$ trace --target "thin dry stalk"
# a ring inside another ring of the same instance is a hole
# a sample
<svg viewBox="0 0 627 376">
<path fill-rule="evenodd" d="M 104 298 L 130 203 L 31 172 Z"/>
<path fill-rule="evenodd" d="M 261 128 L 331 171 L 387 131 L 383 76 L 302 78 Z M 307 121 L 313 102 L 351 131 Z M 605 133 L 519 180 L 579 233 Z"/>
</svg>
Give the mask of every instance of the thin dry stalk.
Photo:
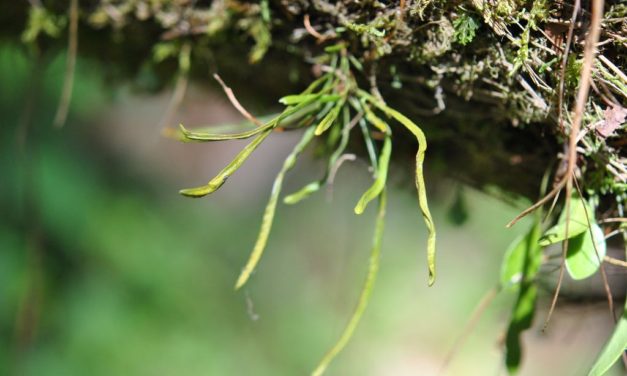
<svg viewBox="0 0 627 376">
<path fill-rule="evenodd" d="M 226 85 L 218 74 L 214 74 L 213 76 L 216 81 L 220 84 L 223 90 L 227 96 L 232 105 L 248 120 L 255 124 L 255 125 L 260 126 L 264 124 L 262 122 L 247 111 L 240 103 L 237 99 L 232 89 Z"/>
<path fill-rule="evenodd" d="M 60 128 L 65 124 L 69 110 L 72 96 L 78 45 L 78 0 L 71 0 L 70 6 L 68 47 L 63 87 L 61 97 L 53 123 L 55 127 Z"/>
<path fill-rule="evenodd" d="M 585 106 L 589 93 L 591 78 L 596 52 L 596 48 L 600 35 L 604 1 L 602 0 L 594 0 L 592 4 L 591 23 L 585 45 L 584 58 L 581 74 L 580 82 L 569 139 L 568 160 L 567 171 L 562 180 L 563 184 L 566 188 L 566 198 L 565 200 L 566 220 L 565 230 L 568 235 L 568 225 L 570 217 L 570 203 L 572 191 L 577 154 L 577 137 L 580 130 Z M 559 278 L 553 297 L 550 309 L 545 322 L 543 331 L 547 327 L 556 305 L 564 276 L 565 260 L 568 243 L 567 235 L 563 245 L 562 259 Z"/>
</svg>

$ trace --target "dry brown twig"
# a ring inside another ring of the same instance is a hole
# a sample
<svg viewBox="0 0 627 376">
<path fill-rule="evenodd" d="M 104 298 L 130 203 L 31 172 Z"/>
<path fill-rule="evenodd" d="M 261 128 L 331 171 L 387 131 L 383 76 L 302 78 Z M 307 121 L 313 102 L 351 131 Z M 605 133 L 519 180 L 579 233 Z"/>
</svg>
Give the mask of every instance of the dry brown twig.
<svg viewBox="0 0 627 376">
<path fill-rule="evenodd" d="M 566 253 L 568 245 L 568 239 L 567 235 L 569 230 L 570 206 L 577 155 L 577 137 L 580 130 L 584 111 L 589 92 L 592 72 L 596 53 L 596 46 L 600 37 L 604 0 L 594 0 L 592 4 L 591 23 L 585 45 L 583 65 L 582 66 L 580 84 L 575 104 L 574 115 L 569 136 L 568 163 L 566 173 L 556 188 L 560 186 L 565 186 L 566 190 L 565 206 L 566 214 L 565 231 L 566 235 L 563 243 L 562 256 L 559 279 L 554 293 L 549 311 L 542 330 L 545 330 L 554 311 L 562 284 L 564 275 Z M 610 304 L 613 308 L 611 296 L 609 296 Z M 608 282 L 605 277 L 604 283 Z"/>
<path fill-rule="evenodd" d="M 605 262 L 613 265 L 622 267 L 627 268 L 627 261 L 625 261 L 608 256 L 605 256 L 603 260 Z"/>
<path fill-rule="evenodd" d="M 247 119 L 258 126 L 264 125 L 261 121 L 247 111 L 240 103 L 235 96 L 233 90 L 224 83 L 220 76 L 216 72 L 213 76 L 216 81 L 220 84 L 223 90 L 227 96 L 232 105 Z"/>
<path fill-rule="evenodd" d="M 599 265 L 604 287 L 606 293 L 610 314 L 616 324 L 617 318 L 614 309 L 613 297 L 612 294 L 604 264 L 597 247 L 596 240 L 593 235 L 591 223 L 590 218 L 590 214 L 584 205 L 584 213 L 589 227 L 588 230 L 592 238 L 592 242 Z M 580 196 L 583 197 L 582 192 L 576 179 L 574 181 L 575 185 Z"/>
<path fill-rule="evenodd" d="M 316 31 L 314 27 L 311 25 L 309 13 L 304 15 L 303 23 L 305 28 L 307 32 L 315 38 L 316 38 L 318 44 L 322 43 L 323 42 L 328 38 Z"/>
<path fill-rule="evenodd" d="M 469 320 L 465 325 L 461 334 L 455 341 L 445 358 L 438 374 L 443 374 L 449 365 L 451 361 L 465 342 L 470 334 L 478 324 L 479 320 L 485 311 L 490 305 L 501 289 L 499 285 L 490 289 L 481 299 L 472 313 Z"/>
</svg>

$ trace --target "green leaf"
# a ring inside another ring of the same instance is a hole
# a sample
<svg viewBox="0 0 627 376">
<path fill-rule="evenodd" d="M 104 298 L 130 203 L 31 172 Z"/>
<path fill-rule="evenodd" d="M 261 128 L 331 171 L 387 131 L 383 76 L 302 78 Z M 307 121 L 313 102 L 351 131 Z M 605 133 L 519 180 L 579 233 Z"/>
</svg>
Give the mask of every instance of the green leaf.
<svg viewBox="0 0 627 376">
<path fill-rule="evenodd" d="M 214 192 L 221 187 L 232 174 L 239 169 L 252 153 L 272 131 L 272 129 L 268 129 L 262 133 L 243 149 L 238 154 L 232 162 L 231 162 L 212 179 L 206 185 L 198 187 L 179 190 L 179 193 L 185 196 L 197 198 L 205 196 Z"/>
<path fill-rule="evenodd" d="M 379 30 L 372 25 L 361 24 L 349 22 L 347 22 L 343 25 L 348 29 L 360 34 L 368 34 L 378 38 L 383 38 L 385 35 L 385 30 Z"/>
<path fill-rule="evenodd" d="M 363 118 L 359 120 L 359 124 L 364 140 L 372 168 L 376 171 L 378 168 L 378 164 L 376 154 L 376 149 L 373 141 L 367 126 L 366 122 Z"/>
<path fill-rule="evenodd" d="M 344 98 L 337 102 L 337 104 L 333 108 L 321 121 L 318 125 L 315 130 L 315 135 L 318 136 L 325 132 L 334 122 L 337 118 L 344 104 L 345 100 Z"/>
<path fill-rule="evenodd" d="M 505 361 L 509 374 L 515 374 L 519 369 L 522 357 L 521 336 L 523 332 L 531 327 L 535 310 L 535 305 L 537 297 L 537 286 L 533 284 L 523 284 L 521 288 L 515 307 L 511 322 L 506 335 L 506 357 Z"/>
<path fill-rule="evenodd" d="M 606 244 L 603 230 L 594 222 L 589 230 L 569 240 L 567 254 L 565 262 L 567 271 L 572 278 L 576 280 L 586 279 L 596 273 L 599 268 L 602 261 L 606 254 Z"/>
<path fill-rule="evenodd" d="M 329 158 L 324 176 L 320 180 L 308 184 L 296 192 L 285 197 L 283 202 L 286 204 L 295 204 L 307 198 L 311 195 L 316 192 L 326 183 L 331 171 L 334 167 L 337 161 L 344 151 L 348 143 L 351 130 L 348 117 L 348 109 L 344 107 L 344 124 L 341 132 L 341 136 L 339 144 Z"/>
<path fill-rule="evenodd" d="M 179 126 L 184 141 L 200 141 L 204 142 L 211 141 L 218 141 L 249 138 L 266 131 L 275 128 L 291 116 L 297 114 L 306 115 L 302 111 L 316 101 L 321 97 L 321 93 L 316 94 L 313 94 L 297 104 L 298 105 L 288 107 L 280 114 L 259 127 L 254 128 L 250 130 L 238 133 L 230 134 L 220 134 L 208 132 L 196 131 L 187 130 L 181 123 Z"/>
<path fill-rule="evenodd" d="M 277 204 L 285 174 L 294 166 L 298 157 L 314 137 L 314 128 L 310 127 L 305 132 L 302 138 L 285 160 L 281 169 L 277 175 L 273 184 L 269 201 L 265 209 L 259 234 L 257 240 L 246 264 L 236 282 L 235 289 L 241 288 L 247 281 L 254 270 L 260 259 L 266 246 L 267 242 L 272 226 Z"/>
<path fill-rule="evenodd" d="M 223 134 L 228 132 L 233 133 L 239 133 L 258 128 L 254 124 L 249 121 L 244 121 L 239 123 L 231 123 L 195 126 L 192 132 L 204 134 L 206 133 L 211 134 Z M 162 130 L 162 136 L 183 142 L 189 142 L 197 140 L 191 140 L 187 138 L 181 129 L 182 125 L 179 125 L 179 128 L 173 128 L 167 127 Z M 281 115 L 277 113 L 258 117 L 264 124 Z"/>
<path fill-rule="evenodd" d="M 455 31 L 453 36 L 456 42 L 460 43 L 461 45 L 465 45 L 469 43 L 474 39 L 476 31 L 479 27 L 479 24 L 473 17 L 466 13 L 462 13 L 458 18 L 453 21 L 453 26 Z"/>
<path fill-rule="evenodd" d="M 521 235 L 516 238 L 509 246 L 505 254 L 501 269 L 501 273 L 500 282 L 502 287 L 505 288 L 516 284 L 521 281 L 524 270 L 525 260 L 525 256 L 527 252 L 528 241 L 527 237 Z"/>
<path fill-rule="evenodd" d="M 604 375 L 621 356 L 624 351 L 627 350 L 627 303 L 626 305 L 623 314 L 614 330 L 612 335 L 597 358 L 588 375 L 589 376 L 599 376 Z"/>
<path fill-rule="evenodd" d="M 416 163 L 415 178 L 419 204 L 423 217 L 425 223 L 429 233 L 427 243 L 427 260 L 429 276 L 428 283 L 430 287 L 435 281 L 435 263 L 436 233 L 435 226 L 429 209 L 426 192 L 423 173 L 423 165 L 427 146 L 426 137 L 420 128 L 413 122 L 403 114 L 387 106 L 365 91 L 359 89 L 358 94 L 369 101 L 389 116 L 395 119 L 413 133 L 418 142 L 418 150 L 416 156 Z"/>
<path fill-rule="evenodd" d="M 390 158 L 392 145 L 390 133 L 385 138 L 383 147 L 379 157 L 377 174 L 375 178 L 375 181 L 372 185 L 361 197 L 354 209 L 354 212 L 359 215 L 363 213 L 368 203 L 381 194 L 385 186 Z"/>
<path fill-rule="evenodd" d="M 300 103 L 306 101 L 313 99 L 317 99 L 317 102 L 324 103 L 329 102 L 333 102 L 338 101 L 341 97 L 336 94 L 321 95 L 315 94 L 302 94 L 298 95 L 291 95 L 285 96 L 279 99 L 279 103 L 286 105 L 295 105 Z"/>
<path fill-rule="evenodd" d="M 57 16 L 47 10 L 42 6 L 36 5 L 30 7 L 28 21 L 24 31 L 21 36 L 22 41 L 26 43 L 33 43 L 41 33 L 50 37 L 55 38 L 59 36 L 66 23 L 66 17 Z"/>
<path fill-rule="evenodd" d="M 349 341 L 353 334 L 366 308 L 370 298 L 379 269 L 381 248 L 385 219 L 386 205 L 387 199 L 385 190 L 383 190 L 379 196 L 379 208 L 376 221 L 373 239 L 373 244 L 369 260 L 369 264 L 368 271 L 359 298 L 357 305 L 348 323 L 344 329 L 338 340 L 328 352 L 324 356 L 314 371 L 312 372 L 312 376 L 319 376 L 323 374 L 330 363 L 343 349 Z"/>
<path fill-rule="evenodd" d="M 274 128 L 276 124 L 276 119 L 274 119 L 261 126 L 242 132 L 230 134 L 223 134 L 198 131 L 191 131 L 187 129 L 181 124 L 178 125 L 183 139 L 183 141 L 219 141 L 250 138 L 271 128 Z"/>
<path fill-rule="evenodd" d="M 540 241 L 540 246 L 547 246 L 562 241 L 566 238 L 572 238 L 582 233 L 587 230 L 589 226 L 587 216 L 589 216 L 590 222 L 594 222 L 594 212 L 590 206 L 584 200 L 577 196 L 572 196 L 570 203 L 570 217 L 568 223 L 568 234 L 566 237 L 566 210 L 563 209 L 557 224 L 545 232 Z"/>
<path fill-rule="evenodd" d="M 363 105 L 362 107 L 364 110 L 366 119 L 372 124 L 379 130 L 384 133 L 388 133 L 388 125 L 381 119 L 375 115 L 368 105 Z"/>
<path fill-rule="evenodd" d="M 272 43 L 272 35 L 268 24 L 261 19 L 258 19 L 252 23 L 248 29 L 248 33 L 253 39 L 255 43 L 251 50 L 249 54 L 249 63 L 252 64 L 259 62 L 262 59 Z"/>
<path fill-rule="evenodd" d="M 538 272 L 542 259 L 542 248 L 539 246 L 538 241 L 540 234 L 540 224 L 538 220 L 520 243 L 516 243 L 516 247 L 520 246 L 522 248 L 514 252 L 524 250 L 524 256 L 519 294 L 516 300 L 506 336 L 506 342 L 505 361 L 509 372 L 514 373 L 518 370 L 522 358 L 521 337 L 522 333 L 531 327 L 535 311 L 535 306 L 537 295 L 537 286 L 533 280 Z M 516 261 L 512 260 L 512 264 L 506 269 L 514 270 L 520 266 Z"/>
<path fill-rule="evenodd" d="M 314 193 L 318 191 L 321 187 L 321 181 L 316 181 L 306 185 L 299 190 L 285 197 L 283 201 L 285 204 L 292 205 L 297 203 L 307 198 Z"/>
</svg>

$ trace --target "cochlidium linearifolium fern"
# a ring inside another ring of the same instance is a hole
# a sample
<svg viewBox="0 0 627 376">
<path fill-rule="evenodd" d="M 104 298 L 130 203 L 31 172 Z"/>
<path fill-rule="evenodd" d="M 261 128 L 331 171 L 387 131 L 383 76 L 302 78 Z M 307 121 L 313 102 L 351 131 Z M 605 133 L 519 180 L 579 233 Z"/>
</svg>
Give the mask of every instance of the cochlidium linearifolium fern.
<svg viewBox="0 0 627 376">
<path fill-rule="evenodd" d="M 348 343 L 368 303 L 377 274 L 385 216 L 387 174 L 392 151 L 392 130 L 386 119 L 392 119 L 408 129 L 418 140 L 415 175 L 419 206 L 429 233 L 427 243 L 429 286 L 435 281 L 435 249 L 436 233 L 428 205 L 423 174 L 423 164 L 427 145 L 425 136 L 421 129 L 407 117 L 385 104 L 383 100 L 358 87 L 353 70 L 362 70 L 348 54 L 344 46 L 341 44 L 327 48 L 319 60 L 325 73 L 299 94 L 285 96 L 278 101 L 286 106 L 282 112 L 256 128 L 238 133 L 225 134 L 188 130 L 182 124 L 176 137 L 182 141 L 206 142 L 253 138 L 251 142 L 223 169 L 205 185 L 179 191 L 183 195 L 196 198 L 205 196 L 219 189 L 226 181 L 251 155 L 258 146 L 276 129 L 292 130 L 304 128 L 303 136 L 285 160 L 273 184 L 269 200 L 264 212 L 259 235 L 247 262 L 236 281 L 235 288 L 239 289 L 246 284 L 261 258 L 267 243 L 285 175 L 292 168 L 303 151 L 317 137 L 326 137 L 326 144 L 331 146 L 326 171 L 322 178 L 285 197 L 284 203 L 293 204 L 306 198 L 327 184 L 348 144 L 351 136 L 363 137 L 374 174 L 374 182 L 361 197 L 354 208 L 355 214 L 362 214 L 372 200 L 378 199 L 379 205 L 367 275 L 356 307 L 350 320 L 337 341 L 323 357 L 313 374 L 321 375 L 333 359 Z M 353 132 L 356 125 L 360 127 L 360 132 Z M 380 150 L 376 145 L 383 138 Z"/>
</svg>

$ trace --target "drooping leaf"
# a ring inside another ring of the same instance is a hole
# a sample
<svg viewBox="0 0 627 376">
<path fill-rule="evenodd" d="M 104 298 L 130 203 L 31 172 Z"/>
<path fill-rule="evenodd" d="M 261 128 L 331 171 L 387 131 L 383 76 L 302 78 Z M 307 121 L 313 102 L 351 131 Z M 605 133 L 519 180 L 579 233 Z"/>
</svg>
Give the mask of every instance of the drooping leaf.
<svg viewBox="0 0 627 376">
<path fill-rule="evenodd" d="M 419 205 L 427 228 L 429 233 L 427 243 L 427 258 L 429 277 L 428 283 L 431 287 L 435 281 L 435 263 L 436 233 L 435 226 L 429 209 L 423 173 L 423 166 L 425 155 L 427 148 L 426 137 L 420 128 L 413 122 L 403 114 L 389 107 L 363 90 L 359 90 L 360 95 L 389 116 L 393 118 L 407 128 L 416 138 L 418 142 L 418 149 L 416 157 L 416 167 L 415 176 Z"/>
<path fill-rule="evenodd" d="M 523 332 L 531 327 L 533 320 L 537 295 L 537 287 L 533 279 L 536 275 L 539 269 L 542 258 L 542 248 L 538 245 L 538 240 L 540 236 L 540 224 L 538 219 L 526 236 L 515 246 L 520 246 L 524 251 L 524 258 L 520 283 L 520 290 L 515 304 L 506 336 L 505 351 L 505 360 L 507 368 L 510 373 L 515 373 L 519 368 L 522 357 L 521 336 Z M 516 266 L 516 262 L 514 260 L 511 266 L 511 270 L 515 270 Z"/>
<path fill-rule="evenodd" d="M 363 135 L 366 148 L 370 161 L 371 166 L 374 172 L 378 169 L 377 155 L 376 148 L 372 139 L 370 132 L 367 125 L 366 118 L 362 117 L 358 122 Z M 364 113 L 365 115 L 364 103 L 354 97 L 350 97 L 348 101 L 351 106 L 359 113 Z"/>
<path fill-rule="evenodd" d="M 354 208 L 354 212 L 359 215 L 363 213 L 368 203 L 381 194 L 384 188 L 386 183 L 389 163 L 390 159 L 392 144 L 391 139 L 391 135 L 387 134 L 384 141 L 384 144 L 379 157 L 377 174 L 374 182 L 370 188 L 363 194 Z"/>
<path fill-rule="evenodd" d="M 574 237 L 582 233 L 587 230 L 589 226 L 587 215 L 592 223 L 594 220 L 594 212 L 585 200 L 577 196 L 572 196 L 570 204 L 570 215 L 568 223 L 568 238 Z M 557 224 L 544 233 L 540 240 L 540 246 L 546 246 L 563 241 L 566 237 L 566 209 L 563 209 Z"/>
<path fill-rule="evenodd" d="M 334 123 L 338 116 L 343 106 L 344 106 L 345 99 L 344 97 L 339 100 L 333 108 L 320 122 L 317 126 L 315 130 L 315 135 L 318 136 L 322 134 Z"/>
<path fill-rule="evenodd" d="M 586 279 L 596 273 L 600 266 L 606 254 L 606 244 L 603 230 L 594 222 L 589 230 L 569 240 L 567 254 L 565 262 L 567 271 L 572 278 L 576 280 Z"/>
<path fill-rule="evenodd" d="M 361 129 L 368 154 L 372 168 L 373 168 L 375 172 L 378 168 L 377 155 L 375 146 L 369 131 L 367 125 L 366 121 L 362 118 L 359 122 L 360 129 Z"/>
<path fill-rule="evenodd" d="M 272 129 L 268 129 L 262 133 L 243 149 L 238 154 L 233 161 L 232 161 L 212 179 L 206 185 L 198 187 L 179 190 L 179 193 L 185 196 L 199 198 L 214 192 L 221 187 L 232 174 L 239 169 L 252 153 L 272 131 Z"/>
<path fill-rule="evenodd" d="M 373 112 L 368 105 L 363 105 L 362 107 L 364 110 L 366 119 L 372 124 L 379 130 L 384 133 L 388 132 L 388 127 L 386 123 L 381 119 L 377 116 Z"/>
<path fill-rule="evenodd" d="M 624 311 L 610 338 L 600 353 L 587 376 L 601 376 L 605 374 L 627 349 L 627 303 L 624 310 Z"/>
<path fill-rule="evenodd" d="M 385 220 L 386 203 L 387 199 L 385 190 L 383 190 L 379 196 L 379 206 L 373 239 L 373 244 L 369 260 L 369 265 L 367 275 L 361 291 L 357 305 L 348 323 L 344 329 L 338 340 L 328 352 L 324 356 L 316 368 L 312 373 L 312 376 L 319 376 L 323 374 L 330 363 L 344 348 L 352 336 L 368 304 L 378 272 L 380 259 L 382 238 Z"/>
<path fill-rule="evenodd" d="M 506 356 L 505 360 L 507 369 L 510 374 L 516 373 L 520 366 L 522 355 L 521 336 L 523 332 L 531 327 L 535 311 L 535 306 L 537 295 L 537 286 L 533 284 L 521 284 L 520 293 L 516 302 L 515 309 L 506 336 Z"/>
<path fill-rule="evenodd" d="M 501 268 L 500 284 L 504 288 L 517 284 L 521 279 L 523 274 L 525 262 L 525 256 L 527 252 L 528 240 L 526 237 L 521 235 L 512 242 L 505 253 L 504 259 Z"/>
<path fill-rule="evenodd" d="M 269 201 L 265 209 L 259 234 L 257 240 L 246 264 L 236 282 L 235 289 L 241 288 L 247 281 L 254 270 L 261 257 L 266 246 L 267 242 L 272 226 L 278 198 L 282 187 L 282 183 L 285 175 L 295 164 L 298 157 L 313 138 L 314 134 L 314 128 L 310 127 L 305 132 L 302 138 L 285 160 L 281 169 L 277 175 L 273 184 Z"/>
<path fill-rule="evenodd" d="M 307 198 L 314 193 L 320 190 L 320 189 L 327 181 L 333 168 L 346 148 L 349 140 L 350 131 L 349 116 L 348 109 L 344 108 L 345 117 L 344 118 L 340 141 L 338 146 L 334 151 L 329 158 L 324 176 L 319 180 L 308 184 L 299 190 L 285 197 L 283 202 L 286 204 L 295 204 Z"/>
</svg>

